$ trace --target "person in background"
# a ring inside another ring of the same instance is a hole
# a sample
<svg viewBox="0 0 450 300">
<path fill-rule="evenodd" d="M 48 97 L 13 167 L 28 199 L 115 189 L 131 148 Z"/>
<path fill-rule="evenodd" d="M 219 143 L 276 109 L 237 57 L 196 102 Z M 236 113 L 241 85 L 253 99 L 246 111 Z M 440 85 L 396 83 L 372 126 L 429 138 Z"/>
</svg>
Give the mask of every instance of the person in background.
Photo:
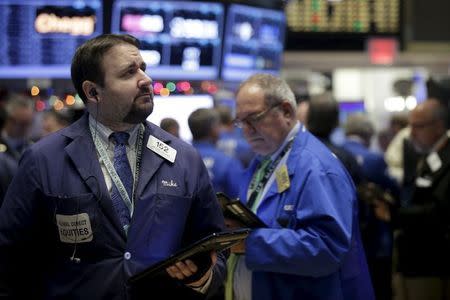
<svg viewBox="0 0 450 300">
<path fill-rule="evenodd" d="M 138 40 L 130 35 L 103 34 L 89 40 L 78 48 L 72 61 L 71 72 L 73 84 L 86 106 L 86 113 L 75 123 L 37 142 L 24 153 L 18 170 L 9 188 L 0 211 L 0 295 L 17 299 L 148 299 L 149 295 L 161 294 L 170 299 L 187 299 L 212 292 L 223 282 L 225 270 L 225 256 L 214 251 L 206 254 L 208 259 L 205 271 L 200 273 L 196 261 L 188 259 L 169 266 L 159 280 L 150 281 L 145 285 L 126 285 L 129 277 L 168 257 L 180 249 L 212 233 L 224 230 L 223 216 L 203 162 L 194 148 L 145 120 L 153 109 L 152 79 L 146 74 L 146 65 L 140 54 Z"/>
<path fill-rule="evenodd" d="M 374 299 L 373 292 L 365 259 L 359 231 L 356 195 L 352 180 L 336 157 L 296 119 L 296 104 L 294 94 L 284 80 L 268 74 L 255 74 L 241 84 L 237 91 L 236 104 L 236 125 L 242 127 L 244 135 L 257 156 L 251 163 L 244 177 L 240 198 L 268 227 L 253 229 L 243 244 L 234 248 L 228 262 L 229 269 L 226 286 L 226 299 L 302 299 L 315 300 L 322 299 L 347 300 Z M 230 226 L 240 226 L 230 220 L 226 220 Z"/>
<path fill-rule="evenodd" d="M 220 133 L 219 138 L 216 144 L 218 149 L 222 151 L 226 154 L 230 156 L 234 157 L 240 161 L 245 168 L 249 163 L 254 156 L 254 154 L 250 146 L 244 138 L 241 129 L 234 126 L 233 121 L 231 110 L 228 106 L 219 106 L 215 108 L 219 114 L 221 126 L 220 127 Z"/>
<path fill-rule="evenodd" d="M 216 143 L 219 137 L 220 131 L 220 118 L 218 113 L 215 109 L 200 108 L 191 113 L 188 119 L 188 124 L 192 134 L 193 138 L 192 144 L 199 152 L 208 170 L 215 192 L 222 192 L 232 198 L 238 197 L 240 184 L 242 178 L 243 170 L 242 164 L 236 159 L 225 154 L 216 147 Z"/>
<path fill-rule="evenodd" d="M 370 150 L 371 141 L 375 133 L 374 127 L 368 116 L 362 113 L 357 113 L 349 116 L 344 127 L 346 139 L 343 145 L 344 149 L 353 154 L 360 166 L 362 175 L 362 181 L 371 185 L 362 185 L 358 186 L 361 200 L 360 211 L 364 218 L 364 226 L 362 226 L 363 240 L 370 272 L 376 296 L 378 300 L 392 299 L 392 266 L 393 244 L 393 229 L 389 217 L 390 211 L 394 208 L 396 203 L 393 199 L 398 199 L 399 195 L 399 188 L 395 180 L 388 175 L 387 168 L 383 155 L 374 151 Z"/>
<path fill-rule="evenodd" d="M 7 149 L 6 145 L 0 143 L 0 208 L 1 206 L 8 187 L 16 171 L 17 167 L 17 163 L 15 159 L 5 153 Z M 0 107 L 0 132 L 3 127 L 6 117 L 6 113 L 2 107 Z"/>
<path fill-rule="evenodd" d="M 31 99 L 20 94 L 10 94 L 5 106 L 6 115 L 3 127 L 0 136 L 0 147 L 5 149 L 4 153 L 13 159 L 18 162 L 22 154 L 31 144 L 29 137 L 30 132 L 33 121 L 34 113 L 33 103 Z"/>
<path fill-rule="evenodd" d="M 72 123 L 73 116 L 69 109 L 65 109 L 57 111 L 53 109 L 44 112 L 42 122 L 42 136 L 46 136 L 61 129 L 66 127 Z"/>
<path fill-rule="evenodd" d="M 337 102 L 330 93 L 324 93 L 324 94 L 311 97 L 307 114 L 304 118 L 307 129 L 329 148 L 339 159 L 341 161 L 352 178 L 354 183 L 357 184 L 361 181 L 361 169 L 353 155 L 345 149 L 332 143 L 330 139 L 330 136 L 335 128 L 339 126 L 339 107 Z"/>
<path fill-rule="evenodd" d="M 179 124 L 176 119 L 170 118 L 163 118 L 160 123 L 160 128 L 170 133 L 176 137 L 179 138 L 179 128 L 180 130 Z"/>
<path fill-rule="evenodd" d="M 304 101 L 299 101 L 297 104 L 297 118 L 302 124 L 306 124 L 307 122 L 308 113 L 310 105 L 310 100 L 302 100 Z"/>
<path fill-rule="evenodd" d="M 391 116 L 389 123 L 389 127 L 382 130 L 377 134 L 377 138 L 378 144 L 382 152 L 385 153 L 389 145 L 396 135 L 403 129 L 408 126 L 408 118 L 407 114 L 401 113 L 396 113 Z"/>
<path fill-rule="evenodd" d="M 450 160 L 450 132 L 447 127 L 449 116 L 445 106 L 436 99 L 431 98 L 421 103 L 410 113 L 409 124 L 411 131 L 411 141 L 416 151 L 420 154 L 420 158 L 415 166 L 414 178 L 411 199 L 408 204 L 400 207 L 397 213 L 393 215 L 393 222 L 401 232 L 398 238 L 398 271 L 403 275 L 406 300 L 450 300 Z"/>
</svg>

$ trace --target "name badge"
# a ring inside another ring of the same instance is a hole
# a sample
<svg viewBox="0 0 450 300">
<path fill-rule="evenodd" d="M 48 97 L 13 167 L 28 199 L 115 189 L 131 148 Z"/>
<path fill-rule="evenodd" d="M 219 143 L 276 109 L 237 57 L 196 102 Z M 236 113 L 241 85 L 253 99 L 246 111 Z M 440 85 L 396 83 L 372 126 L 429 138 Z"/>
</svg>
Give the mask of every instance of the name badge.
<svg viewBox="0 0 450 300">
<path fill-rule="evenodd" d="M 148 148 L 162 157 L 169 161 L 173 163 L 175 160 L 177 152 L 176 150 L 160 140 L 153 136 L 150 136 L 148 140 L 147 147 Z"/>
<path fill-rule="evenodd" d="M 427 163 L 430 168 L 432 172 L 436 172 L 438 170 L 442 167 L 442 162 L 439 156 L 436 152 L 433 152 L 429 154 L 426 159 Z"/>
<path fill-rule="evenodd" d="M 432 181 L 430 179 L 421 177 L 417 177 L 415 181 L 416 186 L 420 188 L 426 188 L 431 187 L 432 183 Z"/>
<path fill-rule="evenodd" d="M 287 169 L 287 167 L 284 163 L 281 167 L 276 170 L 276 180 L 279 194 L 286 190 L 290 187 L 290 181 Z"/>
<path fill-rule="evenodd" d="M 82 243 L 89 242 L 93 240 L 93 233 L 88 213 L 82 213 L 75 215 L 64 215 L 56 214 L 56 223 L 57 223 L 60 241 L 66 243 Z"/>
</svg>

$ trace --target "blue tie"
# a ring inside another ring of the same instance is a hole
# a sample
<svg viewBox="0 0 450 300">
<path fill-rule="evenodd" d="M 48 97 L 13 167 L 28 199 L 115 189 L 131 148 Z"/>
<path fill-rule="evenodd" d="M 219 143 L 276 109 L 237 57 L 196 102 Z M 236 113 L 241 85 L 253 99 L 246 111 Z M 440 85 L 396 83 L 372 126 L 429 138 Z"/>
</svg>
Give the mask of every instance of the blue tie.
<svg viewBox="0 0 450 300">
<path fill-rule="evenodd" d="M 111 134 L 111 139 L 115 142 L 114 153 L 114 167 L 122 183 L 126 190 L 130 200 L 132 199 L 133 181 L 133 177 L 130 165 L 127 157 L 126 150 L 126 146 L 128 143 L 129 134 L 125 132 L 115 132 Z M 131 218 L 130 216 L 130 212 L 125 202 L 125 199 L 122 198 L 114 182 L 112 186 L 111 197 L 114 208 L 118 215 L 121 222 L 122 226 L 127 227 L 130 223 Z"/>
</svg>

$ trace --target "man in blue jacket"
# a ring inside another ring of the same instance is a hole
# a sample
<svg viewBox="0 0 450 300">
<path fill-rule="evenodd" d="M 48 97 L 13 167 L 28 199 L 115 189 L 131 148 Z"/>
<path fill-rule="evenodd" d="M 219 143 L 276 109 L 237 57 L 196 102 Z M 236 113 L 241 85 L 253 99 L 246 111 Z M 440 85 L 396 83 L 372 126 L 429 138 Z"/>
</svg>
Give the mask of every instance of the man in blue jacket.
<svg viewBox="0 0 450 300">
<path fill-rule="evenodd" d="M 243 167 L 240 161 L 233 157 L 227 155 L 216 147 L 216 143 L 219 137 L 220 123 L 219 115 L 216 110 L 207 108 L 200 108 L 191 113 L 188 119 L 189 127 L 192 133 L 193 139 L 192 144 L 200 154 L 208 170 L 215 192 L 222 192 L 233 198 L 237 198 L 238 196 L 241 179 L 243 172 Z"/>
<path fill-rule="evenodd" d="M 354 186 L 349 176 L 335 156 L 296 120 L 296 105 L 294 95 L 285 81 L 268 74 L 256 74 L 242 83 L 237 92 L 237 114 L 236 125 L 242 127 L 246 138 L 258 156 L 250 165 L 241 194 L 241 201 L 245 203 L 266 223 L 267 227 L 253 230 L 241 247 L 236 247 L 228 262 L 229 268 L 226 293 L 227 299 L 268 299 L 349 300 L 374 299 L 373 292 L 361 243 L 358 225 L 357 206 Z"/>
<path fill-rule="evenodd" d="M 16 299 L 128 299 L 127 290 L 131 290 L 135 296 L 163 295 L 169 299 L 177 297 L 187 298 L 211 292 L 222 283 L 224 272 L 224 256 L 211 252 L 211 264 L 203 276 L 197 276 L 198 266 L 191 260 L 180 262 L 166 269 L 167 273 L 161 282 L 149 283 L 148 290 L 141 295 L 125 284 L 130 276 L 167 257 L 182 247 L 211 233 L 223 230 L 223 218 L 204 165 L 194 148 L 146 121 L 153 108 L 153 96 L 152 81 L 145 72 L 146 66 L 140 54 L 138 41 L 132 36 L 107 34 L 90 40 L 78 48 L 72 62 L 72 78 L 75 88 L 87 106 L 87 113 L 74 124 L 43 139 L 31 147 L 23 156 L 17 174 L 11 184 L 0 212 L 0 295 Z"/>
</svg>

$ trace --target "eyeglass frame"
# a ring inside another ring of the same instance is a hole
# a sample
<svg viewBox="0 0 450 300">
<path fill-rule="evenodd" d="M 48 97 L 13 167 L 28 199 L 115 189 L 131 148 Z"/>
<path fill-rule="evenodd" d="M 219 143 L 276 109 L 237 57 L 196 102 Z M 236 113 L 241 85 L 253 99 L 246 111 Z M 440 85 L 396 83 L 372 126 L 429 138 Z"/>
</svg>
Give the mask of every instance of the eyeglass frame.
<svg viewBox="0 0 450 300">
<path fill-rule="evenodd" d="M 257 124 L 257 123 L 264 119 L 266 116 L 272 109 L 277 107 L 281 105 L 283 103 L 279 103 L 272 105 L 267 108 L 264 110 L 258 113 L 252 113 L 247 116 L 243 119 L 241 120 L 237 118 L 236 117 L 233 121 L 234 126 L 238 127 L 239 128 L 243 128 L 245 124 L 254 129 Z"/>
</svg>

